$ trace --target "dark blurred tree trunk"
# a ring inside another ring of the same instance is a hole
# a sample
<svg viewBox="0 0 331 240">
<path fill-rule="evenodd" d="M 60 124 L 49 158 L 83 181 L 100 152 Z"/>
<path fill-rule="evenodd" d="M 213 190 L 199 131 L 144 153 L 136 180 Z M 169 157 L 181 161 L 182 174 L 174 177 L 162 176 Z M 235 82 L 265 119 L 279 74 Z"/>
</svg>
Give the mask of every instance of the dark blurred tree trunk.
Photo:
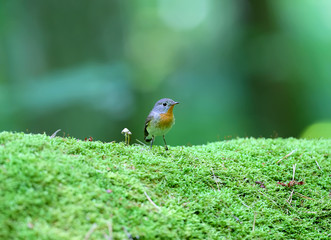
<svg viewBox="0 0 331 240">
<path fill-rule="evenodd" d="M 289 68 L 284 68 L 289 60 L 281 56 L 287 56 L 286 48 L 282 48 L 282 41 L 278 42 L 279 40 L 278 35 L 281 34 L 270 5 L 267 1 L 259 1 L 249 0 L 248 9 L 246 16 L 247 29 L 246 36 L 243 40 L 243 50 L 245 65 L 248 65 L 246 76 L 250 90 L 252 102 L 250 108 L 250 114 L 255 115 L 255 127 L 256 131 L 254 135 L 258 135 L 268 137 L 272 134 L 284 137 L 297 136 L 302 129 L 299 112 L 300 106 L 295 100 L 300 88 L 294 87 L 293 73 L 289 72 Z M 275 49 L 275 45 L 279 47 L 279 49 Z"/>
</svg>

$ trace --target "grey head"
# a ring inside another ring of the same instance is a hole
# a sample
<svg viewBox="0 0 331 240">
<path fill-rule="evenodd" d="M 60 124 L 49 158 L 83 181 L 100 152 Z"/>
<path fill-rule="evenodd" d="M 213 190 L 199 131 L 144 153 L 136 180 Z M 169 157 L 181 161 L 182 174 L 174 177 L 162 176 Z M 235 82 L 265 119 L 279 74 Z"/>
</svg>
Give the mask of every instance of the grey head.
<svg viewBox="0 0 331 240">
<path fill-rule="evenodd" d="M 165 98 L 158 100 L 154 106 L 152 111 L 160 113 L 167 113 L 169 109 L 170 108 L 177 104 L 179 104 L 179 102 L 175 102 L 174 100 L 168 98 Z"/>
</svg>

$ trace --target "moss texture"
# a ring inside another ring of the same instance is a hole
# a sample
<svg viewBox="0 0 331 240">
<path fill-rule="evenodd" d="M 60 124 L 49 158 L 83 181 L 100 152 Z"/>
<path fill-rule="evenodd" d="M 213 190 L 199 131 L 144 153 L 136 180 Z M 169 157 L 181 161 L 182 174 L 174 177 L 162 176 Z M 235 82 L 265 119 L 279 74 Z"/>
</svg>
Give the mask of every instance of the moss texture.
<svg viewBox="0 0 331 240">
<path fill-rule="evenodd" d="M 331 205 L 330 199 L 331 173 L 330 151 L 331 139 L 309 140 L 287 139 L 259 139 L 249 138 L 210 143 L 206 145 L 187 147 L 170 147 L 169 152 L 156 145 L 150 152 L 149 147 L 140 145 L 126 146 L 122 143 L 109 143 L 82 141 L 72 138 L 65 138 L 21 133 L 1 132 L 0 137 L 0 239 L 106 239 L 173 239 L 330 239 Z M 295 165 L 294 186 L 281 186 L 293 180 L 293 167 Z M 148 199 L 146 193 L 157 206 L 156 208 Z"/>
</svg>

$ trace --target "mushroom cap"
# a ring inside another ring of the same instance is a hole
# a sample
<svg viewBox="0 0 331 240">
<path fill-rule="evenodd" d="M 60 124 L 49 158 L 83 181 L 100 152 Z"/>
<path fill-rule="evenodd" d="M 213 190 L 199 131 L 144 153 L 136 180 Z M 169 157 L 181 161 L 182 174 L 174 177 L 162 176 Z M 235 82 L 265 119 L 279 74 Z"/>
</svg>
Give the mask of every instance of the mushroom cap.
<svg viewBox="0 0 331 240">
<path fill-rule="evenodd" d="M 128 130 L 130 129 L 124 128 L 121 133 L 124 134 L 132 135 L 132 133 Z"/>
</svg>

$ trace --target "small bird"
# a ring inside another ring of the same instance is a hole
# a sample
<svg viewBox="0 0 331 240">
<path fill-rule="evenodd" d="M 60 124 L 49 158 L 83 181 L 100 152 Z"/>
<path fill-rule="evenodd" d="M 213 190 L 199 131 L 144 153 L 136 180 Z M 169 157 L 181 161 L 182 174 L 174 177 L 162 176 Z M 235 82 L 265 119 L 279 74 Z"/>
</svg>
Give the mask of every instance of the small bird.
<svg viewBox="0 0 331 240">
<path fill-rule="evenodd" d="M 155 137 L 156 136 L 163 136 L 163 138 L 165 145 L 165 149 L 168 150 L 167 144 L 165 138 L 165 134 L 171 129 L 175 122 L 175 119 L 173 113 L 173 109 L 176 104 L 180 103 L 168 98 L 163 98 L 156 102 L 156 103 L 146 119 L 145 123 L 144 132 L 144 138 L 146 142 L 151 142 L 151 148 L 152 148 Z"/>
</svg>

